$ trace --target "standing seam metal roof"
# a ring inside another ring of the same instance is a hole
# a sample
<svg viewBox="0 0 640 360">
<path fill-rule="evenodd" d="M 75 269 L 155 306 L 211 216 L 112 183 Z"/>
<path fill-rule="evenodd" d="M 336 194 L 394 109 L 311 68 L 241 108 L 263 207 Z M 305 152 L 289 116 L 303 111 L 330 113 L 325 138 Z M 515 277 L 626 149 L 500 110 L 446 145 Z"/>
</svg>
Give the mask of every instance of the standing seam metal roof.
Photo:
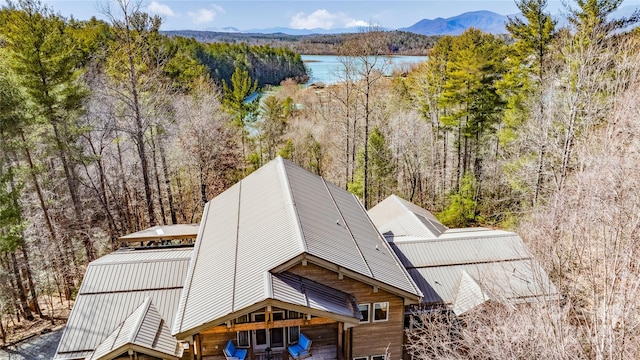
<svg viewBox="0 0 640 360">
<path fill-rule="evenodd" d="M 146 298 L 150 298 L 161 317 L 167 323 L 167 327 L 171 329 L 182 289 L 182 285 L 191 257 L 192 249 L 177 248 L 179 249 L 155 249 L 151 251 L 128 250 L 111 253 L 89 264 L 73 308 L 58 346 L 55 359 L 80 359 L 89 356 Z M 154 266 L 153 257 L 160 259 Z"/>
<path fill-rule="evenodd" d="M 96 349 L 89 360 L 106 360 L 118 355 L 125 350 L 127 346 L 136 345 L 146 349 L 161 353 L 169 358 L 176 359 L 181 355 L 181 350 L 176 339 L 171 336 L 168 328 L 158 311 L 153 305 L 151 298 L 146 298 L 142 304 L 117 327 Z"/>
<path fill-rule="evenodd" d="M 271 274 L 271 280 L 274 299 L 293 304 L 308 307 L 317 310 L 328 312 L 342 316 L 351 318 L 355 325 L 359 323 L 361 316 L 356 299 L 352 295 L 329 287 L 319 283 L 288 272 L 284 272 L 279 274 Z"/>
<path fill-rule="evenodd" d="M 358 200 L 353 195 L 326 182 L 321 178 L 279 157 L 265 165 L 208 203 L 196 244 L 194 259 L 191 263 L 172 334 L 187 335 L 203 327 L 216 325 L 219 319 L 273 297 L 271 289 L 265 281 L 265 274 L 288 261 L 306 253 L 377 281 L 418 297 L 420 292 L 368 217 Z"/>
<path fill-rule="evenodd" d="M 391 247 L 423 293 L 422 302 L 426 304 L 452 304 L 457 312 L 465 312 L 473 306 L 484 301 L 488 293 L 497 300 L 522 301 L 539 297 L 557 297 L 557 291 L 544 271 L 528 252 L 521 238 L 516 234 L 511 232 L 481 228 L 457 229 L 447 229 L 438 234 L 428 233 L 424 236 L 424 228 L 404 226 L 407 217 L 420 213 L 426 218 L 432 217 L 426 210 L 418 211 L 418 207 L 395 196 L 390 196 L 370 210 L 371 217 L 386 235 Z"/>
<path fill-rule="evenodd" d="M 411 236 L 421 237 L 427 239 L 434 239 L 438 237 L 448 229 L 442 224 L 428 211 L 412 203 L 400 198 L 395 195 L 391 195 L 369 210 L 368 214 L 381 232 L 391 241 L 398 237 Z"/>
</svg>

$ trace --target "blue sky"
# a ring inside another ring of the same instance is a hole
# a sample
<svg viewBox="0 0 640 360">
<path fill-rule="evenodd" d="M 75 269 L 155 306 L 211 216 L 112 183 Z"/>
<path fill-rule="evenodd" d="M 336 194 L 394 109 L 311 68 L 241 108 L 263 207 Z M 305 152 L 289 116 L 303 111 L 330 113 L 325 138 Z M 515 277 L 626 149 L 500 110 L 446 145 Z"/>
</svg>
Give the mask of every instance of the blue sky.
<svg viewBox="0 0 640 360">
<path fill-rule="evenodd" d="M 280 1 L 265 0 L 181 1 L 155 0 L 143 0 L 142 7 L 147 12 L 159 15 L 163 18 L 163 30 L 189 29 L 196 30 L 213 30 L 232 27 L 242 30 L 287 27 L 298 29 L 322 28 L 327 29 L 361 26 L 372 23 L 388 28 L 407 27 L 422 19 L 454 16 L 468 11 L 487 10 L 506 15 L 518 12 L 513 0 L 474 1 L 464 0 L 423 0 L 401 1 L 364 0 L 346 1 L 329 0 L 321 1 L 314 0 Z M 109 0 L 42 0 L 56 11 L 67 17 L 72 16 L 77 19 L 84 20 L 93 16 L 104 18 L 99 9 Z M 550 0 L 548 10 L 552 13 L 558 13 L 564 9 L 561 1 Z M 624 6 L 640 6 L 640 0 L 625 0 Z"/>
</svg>

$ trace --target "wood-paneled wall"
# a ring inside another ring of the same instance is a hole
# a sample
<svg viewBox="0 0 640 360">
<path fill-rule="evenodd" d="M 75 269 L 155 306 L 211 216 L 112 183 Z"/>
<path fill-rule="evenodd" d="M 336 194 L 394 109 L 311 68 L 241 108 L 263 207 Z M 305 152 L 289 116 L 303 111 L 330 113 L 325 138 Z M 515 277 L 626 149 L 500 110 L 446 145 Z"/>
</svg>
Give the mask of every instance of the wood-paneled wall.
<svg viewBox="0 0 640 360">
<path fill-rule="evenodd" d="M 369 303 L 371 315 L 373 311 L 373 302 L 389 302 L 389 321 L 363 323 L 351 329 L 352 357 L 368 357 L 388 354 L 390 360 L 402 359 L 403 341 L 404 303 L 403 298 L 380 289 L 376 293 L 372 286 L 350 278 L 345 275 L 341 280 L 337 273 L 313 264 L 302 265 L 300 264 L 288 269 L 288 271 L 353 295 L 360 304 Z"/>
</svg>

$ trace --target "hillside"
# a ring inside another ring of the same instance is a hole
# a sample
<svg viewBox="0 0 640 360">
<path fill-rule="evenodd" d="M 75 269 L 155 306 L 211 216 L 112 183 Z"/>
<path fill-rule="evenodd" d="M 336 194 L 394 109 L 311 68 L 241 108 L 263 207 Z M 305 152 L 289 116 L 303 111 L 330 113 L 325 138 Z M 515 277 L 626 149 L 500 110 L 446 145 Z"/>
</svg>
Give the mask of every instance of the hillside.
<svg viewBox="0 0 640 360">
<path fill-rule="evenodd" d="M 183 30 L 161 32 L 170 37 L 177 37 L 192 38 L 199 42 L 206 43 L 244 43 L 250 45 L 268 45 L 274 47 L 284 47 L 300 54 L 336 55 L 339 47 L 344 42 L 362 35 L 358 33 L 332 34 L 292 35 L 281 33 L 270 34 L 252 33 L 219 32 Z M 401 55 L 425 55 L 427 50 L 433 46 L 439 37 L 435 36 L 427 36 L 405 31 L 386 31 L 388 54 Z"/>
</svg>

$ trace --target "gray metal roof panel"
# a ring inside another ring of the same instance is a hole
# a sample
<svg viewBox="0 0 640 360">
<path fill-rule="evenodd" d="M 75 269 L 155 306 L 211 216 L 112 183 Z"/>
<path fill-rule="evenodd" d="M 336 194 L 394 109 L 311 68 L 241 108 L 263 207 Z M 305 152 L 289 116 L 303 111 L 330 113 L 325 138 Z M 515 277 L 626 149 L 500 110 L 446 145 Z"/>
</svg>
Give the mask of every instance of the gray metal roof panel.
<svg viewBox="0 0 640 360">
<path fill-rule="evenodd" d="M 412 283 L 405 271 L 398 262 L 392 267 L 392 256 L 372 252 L 370 261 L 376 272 L 373 276 L 370 266 L 360 253 L 357 244 L 384 247 L 385 243 L 354 196 L 340 189 L 329 191 L 323 179 L 279 157 L 262 167 L 211 201 L 206 208 L 180 304 L 173 334 L 186 334 L 201 326 L 206 326 L 223 317 L 271 297 L 265 278 L 265 273 L 306 252 L 312 255 L 416 295 L 420 292 Z M 400 275 L 399 279 L 390 277 L 391 273 Z M 340 197 L 338 205 L 333 197 Z M 349 225 L 343 219 L 348 219 Z"/>
<path fill-rule="evenodd" d="M 391 195 L 379 203 L 368 211 L 369 215 L 380 231 L 390 240 L 400 237 L 409 236 L 417 236 L 425 238 L 436 238 L 448 229 L 443 225 L 428 211 L 395 195 Z"/>
<path fill-rule="evenodd" d="M 503 232 L 501 236 L 491 236 L 485 237 L 483 233 L 463 238 L 440 239 L 434 240 L 429 239 L 413 241 L 397 241 L 390 244 L 399 257 L 406 268 L 487 262 L 529 258 L 530 256 L 520 237 L 514 233 Z"/>
<path fill-rule="evenodd" d="M 188 268 L 190 259 L 179 259 L 177 260 L 166 260 L 111 264 L 96 264 L 88 267 L 79 292 L 82 293 L 99 293 L 121 291 L 131 291 L 145 289 L 160 289 L 182 287 L 184 282 L 184 276 Z"/>
<path fill-rule="evenodd" d="M 118 250 L 93 261 L 92 265 L 116 263 L 125 263 L 151 261 L 168 260 L 185 259 L 190 260 L 193 253 L 193 247 L 181 247 L 179 248 L 164 248 L 142 249 L 131 249 L 127 248 Z"/>
<path fill-rule="evenodd" d="M 58 353 L 54 356 L 54 360 L 71 360 L 84 359 L 91 355 L 94 351 L 73 351 L 75 352 Z"/>
<path fill-rule="evenodd" d="M 182 287 L 181 279 L 185 277 L 192 249 L 155 249 L 151 251 L 117 251 L 89 264 L 77 298 L 58 346 L 56 358 L 67 358 L 67 354 L 93 351 L 146 297 L 150 297 L 164 320 L 170 326 L 173 322 Z M 153 257 L 159 259 L 157 266 L 151 266 Z M 122 269 L 130 269 L 131 273 L 123 272 Z"/>
<path fill-rule="evenodd" d="M 122 241 L 139 241 L 163 239 L 186 238 L 195 238 L 198 232 L 199 224 L 175 224 L 171 225 L 159 225 L 130 234 L 124 235 L 118 239 Z"/>
<path fill-rule="evenodd" d="M 456 315 L 461 315 L 489 300 L 490 300 L 490 296 L 477 281 L 470 276 L 466 271 L 462 271 L 458 287 L 456 290 L 454 302 L 452 306 L 453 310 Z"/>
<path fill-rule="evenodd" d="M 282 161 L 269 163 L 211 201 L 208 206 L 208 214 L 202 223 L 202 231 L 196 244 L 194 259 L 191 266 L 180 305 L 179 316 L 173 330 L 174 334 L 184 332 L 266 299 L 269 295 L 265 286 L 264 273 L 303 252 L 305 248 L 303 244 L 288 188 L 283 167 Z"/>
<path fill-rule="evenodd" d="M 180 298 L 181 288 L 168 290 L 156 290 L 112 293 L 80 295 L 76 300 L 58 347 L 57 353 L 61 353 L 81 351 L 92 351 L 130 314 L 135 310 L 144 299 L 148 297 L 152 299 L 162 317 L 170 328 L 174 318 L 177 306 L 176 305 Z"/>
<path fill-rule="evenodd" d="M 356 299 L 351 295 L 297 275 L 286 272 L 283 273 L 271 275 L 272 286 L 273 290 L 273 298 L 285 302 L 335 314 L 342 316 L 353 318 L 356 323 L 360 321 L 360 314 Z"/>
<path fill-rule="evenodd" d="M 409 273 L 421 289 L 423 293 L 423 303 L 438 303 L 453 304 L 463 271 L 467 273 L 487 291 L 494 296 L 501 296 L 497 300 L 504 299 L 508 300 L 531 297 L 537 297 L 558 294 L 555 286 L 550 282 L 546 273 L 533 260 L 522 259 L 518 260 L 499 262 L 459 265 L 409 269 Z"/>
<path fill-rule="evenodd" d="M 308 252 L 313 255 L 367 276 L 371 276 L 370 270 L 360 254 L 354 241 L 342 218 L 342 214 L 331 196 L 323 179 L 287 161 L 285 165 L 290 184 L 296 210 L 298 213 Z"/>
<path fill-rule="evenodd" d="M 370 276 L 377 280 L 410 293 L 418 294 L 419 292 L 407 272 L 369 218 L 364 208 L 354 195 L 329 183 L 328 187 L 332 195 L 339 207 L 348 227 L 349 231 L 352 233 L 359 250 L 362 254 L 371 274 Z"/>
<path fill-rule="evenodd" d="M 178 342 L 172 337 L 166 324 L 152 302 L 150 298 L 146 298 L 140 306 L 132 313 L 117 327 L 113 331 L 96 349 L 90 358 L 91 360 L 108 359 L 116 355 L 120 351 L 130 345 L 137 345 L 141 347 L 168 355 L 171 357 L 178 357 Z"/>
<path fill-rule="evenodd" d="M 187 328 L 195 327 L 211 318 L 209 314 L 228 313 L 232 311 L 235 266 L 238 214 L 237 210 L 240 193 L 240 184 L 236 184 L 209 202 L 205 208 L 205 212 L 201 224 L 201 228 L 185 283 L 172 333 L 176 334 Z M 215 302 L 210 300 L 216 298 Z"/>
<path fill-rule="evenodd" d="M 123 346 L 131 341 L 132 333 L 136 332 L 140 322 L 147 310 L 150 302 L 150 298 L 146 298 L 144 302 L 137 307 L 130 315 L 115 328 L 112 331 L 96 348 L 89 360 L 101 359 L 113 351 Z"/>
</svg>

